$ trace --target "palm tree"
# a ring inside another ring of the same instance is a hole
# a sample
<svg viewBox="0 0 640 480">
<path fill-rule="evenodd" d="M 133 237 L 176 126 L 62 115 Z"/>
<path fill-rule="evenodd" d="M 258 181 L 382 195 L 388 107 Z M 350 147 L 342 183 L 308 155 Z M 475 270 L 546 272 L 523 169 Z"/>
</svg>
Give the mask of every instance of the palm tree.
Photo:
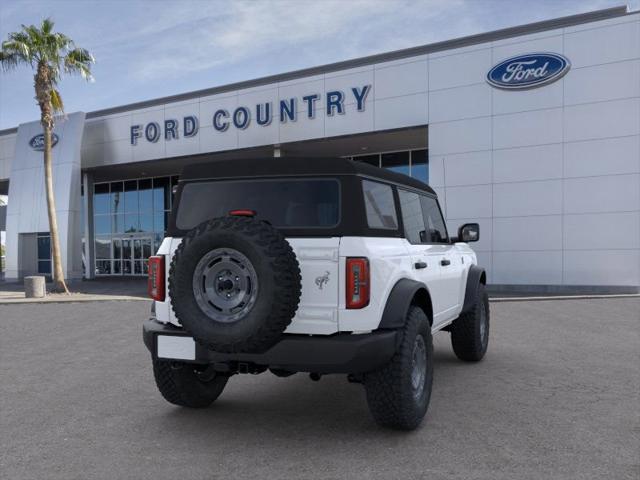
<svg viewBox="0 0 640 480">
<path fill-rule="evenodd" d="M 63 74 L 78 74 L 87 80 L 92 80 L 90 67 L 94 62 L 93 56 L 85 49 L 76 47 L 75 43 L 68 36 L 53 31 L 54 23 L 48 18 L 42 21 L 40 27 L 22 25 L 21 31 L 10 33 L 7 40 L 2 43 L 0 53 L 0 62 L 4 70 L 10 70 L 22 65 L 30 66 L 35 72 L 34 78 L 35 98 L 40 108 L 41 115 L 40 119 L 44 132 L 44 162 L 47 203 L 52 249 L 54 291 L 69 293 L 62 268 L 52 176 L 52 134 L 56 113 L 63 113 L 63 103 L 57 87 Z"/>
<path fill-rule="evenodd" d="M 0 240 L 0 280 L 2 277 L 2 272 L 4 271 L 3 264 L 3 258 L 5 255 L 4 250 L 4 246 Z M 7 202 L 3 199 L 1 195 L 0 196 L 0 207 L 5 206 Z M 0 238 L 1 236 L 1 231 L 0 233 Z"/>
</svg>

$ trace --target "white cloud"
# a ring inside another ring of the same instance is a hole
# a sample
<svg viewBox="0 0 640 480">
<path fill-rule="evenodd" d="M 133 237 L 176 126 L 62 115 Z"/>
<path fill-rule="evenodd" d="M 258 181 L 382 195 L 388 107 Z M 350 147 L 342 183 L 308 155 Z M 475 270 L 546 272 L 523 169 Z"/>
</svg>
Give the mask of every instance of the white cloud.
<svg viewBox="0 0 640 480">
<path fill-rule="evenodd" d="M 61 87 L 68 111 L 80 110 L 87 111 L 238 81 L 390 51 L 531 22 L 619 5 L 622 0 L 264 0 L 255 1 L 191 0 L 142 1 L 124 0 L 97 1 L 90 0 L 0 0 L 0 35 L 2 39 L 22 23 L 37 23 L 42 16 L 53 15 L 58 29 L 70 35 L 82 46 L 92 51 L 99 62 L 94 66 L 96 84 L 88 85 L 78 79 L 65 79 Z M 11 74 L 0 74 L 0 128 L 8 128 L 38 118 L 38 111 L 33 100 L 32 73 L 26 68 Z M 640 0 L 632 0 L 632 7 L 640 8 Z"/>
<path fill-rule="evenodd" d="M 132 55 L 129 72 L 142 81 L 162 76 L 171 78 L 220 66 L 236 63 L 272 52 L 309 47 L 326 54 L 329 49 L 341 48 L 334 56 L 342 58 L 409 46 L 412 37 L 429 38 L 429 33 L 402 28 L 404 23 L 417 24 L 418 19 L 426 26 L 431 19 L 452 13 L 464 4 L 463 0 L 419 2 L 378 0 L 266 1 L 258 2 L 239 1 L 230 3 L 180 3 L 160 13 L 154 20 L 131 32 L 123 32 L 98 47 L 103 48 L 125 44 L 132 46 L 128 53 Z M 467 30 L 470 22 L 465 21 Z"/>
</svg>

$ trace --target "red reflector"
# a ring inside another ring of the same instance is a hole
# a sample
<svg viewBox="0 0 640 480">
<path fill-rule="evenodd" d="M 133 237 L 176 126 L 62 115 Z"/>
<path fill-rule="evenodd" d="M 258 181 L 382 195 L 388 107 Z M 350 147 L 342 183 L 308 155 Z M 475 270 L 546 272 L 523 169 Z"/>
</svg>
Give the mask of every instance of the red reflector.
<svg viewBox="0 0 640 480">
<path fill-rule="evenodd" d="M 367 258 L 363 257 L 348 257 L 346 260 L 346 309 L 358 309 L 366 307 L 369 303 L 370 295 L 370 277 L 369 262 Z"/>
<path fill-rule="evenodd" d="M 149 272 L 148 281 L 148 293 L 151 298 L 157 301 L 165 301 L 165 263 L 164 256 L 151 256 L 148 261 Z"/>
<path fill-rule="evenodd" d="M 256 216 L 257 212 L 253 210 L 247 209 L 235 209 L 237 210 L 233 210 L 229 211 L 229 215 L 232 216 L 241 216 L 252 217 Z"/>
</svg>

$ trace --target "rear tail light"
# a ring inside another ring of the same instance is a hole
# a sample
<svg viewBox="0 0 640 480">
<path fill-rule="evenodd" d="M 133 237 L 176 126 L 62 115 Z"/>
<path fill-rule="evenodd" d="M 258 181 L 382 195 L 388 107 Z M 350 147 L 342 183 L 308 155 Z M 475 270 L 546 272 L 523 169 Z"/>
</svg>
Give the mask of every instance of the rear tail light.
<svg viewBox="0 0 640 480">
<path fill-rule="evenodd" d="M 369 303 L 370 295 L 370 272 L 368 259 L 364 257 L 348 257 L 346 260 L 346 309 L 358 309 L 366 307 Z"/>
<path fill-rule="evenodd" d="M 232 216 L 238 216 L 255 217 L 257 212 L 253 210 L 249 209 L 237 209 L 229 211 L 229 215 Z"/>
<path fill-rule="evenodd" d="M 157 301 L 165 301 L 165 261 L 164 256 L 153 256 L 149 258 L 148 264 L 149 268 L 148 287 L 148 293 L 151 298 Z"/>
</svg>

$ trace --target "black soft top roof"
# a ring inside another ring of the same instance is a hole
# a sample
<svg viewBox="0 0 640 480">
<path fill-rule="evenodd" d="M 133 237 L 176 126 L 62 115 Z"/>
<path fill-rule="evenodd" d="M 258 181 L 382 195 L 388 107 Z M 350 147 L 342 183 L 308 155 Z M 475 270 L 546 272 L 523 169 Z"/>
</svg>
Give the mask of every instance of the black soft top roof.
<svg viewBox="0 0 640 480">
<path fill-rule="evenodd" d="M 185 166 L 180 177 L 180 182 L 187 181 L 211 179 L 246 178 L 294 176 L 322 176 L 345 175 L 358 175 L 370 177 L 392 183 L 403 185 L 435 195 L 434 191 L 426 184 L 403 174 L 376 167 L 366 163 L 339 158 L 306 158 L 286 157 L 272 158 L 250 159 L 216 160 L 208 162 Z"/>
</svg>

